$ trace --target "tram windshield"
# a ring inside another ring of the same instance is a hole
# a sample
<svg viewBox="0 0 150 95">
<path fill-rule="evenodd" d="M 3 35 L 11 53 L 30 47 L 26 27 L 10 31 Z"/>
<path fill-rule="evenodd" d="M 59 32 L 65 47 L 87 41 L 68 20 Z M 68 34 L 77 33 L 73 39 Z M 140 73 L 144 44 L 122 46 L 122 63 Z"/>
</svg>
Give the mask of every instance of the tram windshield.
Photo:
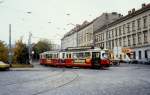
<svg viewBox="0 0 150 95">
<path fill-rule="evenodd" d="M 102 56 L 103 60 L 104 59 L 108 58 L 108 53 L 103 53 Z"/>
</svg>

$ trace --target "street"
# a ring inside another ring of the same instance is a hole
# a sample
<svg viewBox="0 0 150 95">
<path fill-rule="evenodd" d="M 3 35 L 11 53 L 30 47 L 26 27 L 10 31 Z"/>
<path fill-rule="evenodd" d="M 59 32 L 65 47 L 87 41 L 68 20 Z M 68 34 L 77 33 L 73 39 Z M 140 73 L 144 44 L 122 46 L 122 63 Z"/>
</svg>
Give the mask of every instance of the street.
<svg viewBox="0 0 150 95">
<path fill-rule="evenodd" d="M 150 95 L 150 65 L 132 64 L 121 64 L 121 65 L 117 67 L 113 66 L 111 67 L 107 70 L 96 70 L 90 69 L 68 68 L 63 68 L 47 67 L 38 65 L 38 63 L 34 63 L 35 67 L 34 68 L 14 69 L 10 69 L 10 71 L 1 71 L 0 74 L 0 95 Z"/>
</svg>

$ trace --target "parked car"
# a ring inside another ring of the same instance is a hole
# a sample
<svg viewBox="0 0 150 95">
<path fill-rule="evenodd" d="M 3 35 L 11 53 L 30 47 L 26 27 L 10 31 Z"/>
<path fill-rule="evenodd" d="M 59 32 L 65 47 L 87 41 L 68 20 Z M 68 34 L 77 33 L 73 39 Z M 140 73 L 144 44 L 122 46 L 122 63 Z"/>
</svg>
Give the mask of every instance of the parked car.
<svg viewBox="0 0 150 95">
<path fill-rule="evenodd" d="M 5 63 L 1 61 L 0 62 L 0 70 L 8 70 L 10 67 L 10 65 Z"/>
</svg>

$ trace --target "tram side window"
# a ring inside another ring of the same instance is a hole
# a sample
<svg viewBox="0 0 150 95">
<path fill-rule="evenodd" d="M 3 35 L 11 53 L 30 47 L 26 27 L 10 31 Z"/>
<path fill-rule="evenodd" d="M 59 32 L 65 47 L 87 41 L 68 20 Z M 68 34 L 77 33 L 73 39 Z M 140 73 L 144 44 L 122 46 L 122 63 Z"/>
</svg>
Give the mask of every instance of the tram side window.
<svg viewBox="0 0 150 95">
<path fill-rule="evenodd" d="M 73 53 L 73 58 L 84 58 L 84 54 L 82 53 Z"/>
<path fill-rule="evenodd" d="M 71 58 L 71 54 L 69 54 L 71 53 L 67 54 L 67 58 Z"/>
<path fill-rule="evenodd" d="M 51 58 L 51 54 L 46 54 L 46 58 Z"/>
<path fill-rule="evenodd" d="M 65 54 L 64 52 L 62 58 L 65 58 Z"/>
<path fill-rule="evenodd" d="M 79 53 L 79 58 L 83 58 L 83 53 Z"/>
<path fill-rule="evenodd" d="M 56 54 L 56 58 L 58 58 L 58 54 Z"/>
<path fill-rule="evenodd" d="M 74 59 L 78 58 L 77 55 L 77 53 L 73 53 L 73 57 Z"/>
<path fill-rule="evenodd" d="M 56 58 L 56 54 L 53 54 L 53 58 Z"/>
<path fill-rule="evenodd" d="M 69 58 L 71 58 L 71 54 L 69 54 Z"/>
<path fill-rule="evenodd" d="M 58 58 L 58 54 L 54 54 L 54 58 Z"/>
<path fill-rule="evenodd" d="M 90 52 L 85 52 L 85 56 L 83 57 L 88 58 L 90 58 L 91 54 L 90 56 Z"/>
</svg>

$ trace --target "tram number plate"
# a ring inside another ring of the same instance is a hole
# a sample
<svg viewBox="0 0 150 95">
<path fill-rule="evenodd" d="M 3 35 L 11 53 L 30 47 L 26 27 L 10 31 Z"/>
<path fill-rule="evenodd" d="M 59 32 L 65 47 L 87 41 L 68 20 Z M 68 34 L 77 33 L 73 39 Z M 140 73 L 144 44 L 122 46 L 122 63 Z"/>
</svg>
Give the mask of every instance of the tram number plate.
<svg viewBox="0 0 150 95">
<path fill-rule="evenodd" d="M 74 62 L 76 64 L 84 64 L 85 63 L 85 59 L 75 59 Z"/>
</svg>

